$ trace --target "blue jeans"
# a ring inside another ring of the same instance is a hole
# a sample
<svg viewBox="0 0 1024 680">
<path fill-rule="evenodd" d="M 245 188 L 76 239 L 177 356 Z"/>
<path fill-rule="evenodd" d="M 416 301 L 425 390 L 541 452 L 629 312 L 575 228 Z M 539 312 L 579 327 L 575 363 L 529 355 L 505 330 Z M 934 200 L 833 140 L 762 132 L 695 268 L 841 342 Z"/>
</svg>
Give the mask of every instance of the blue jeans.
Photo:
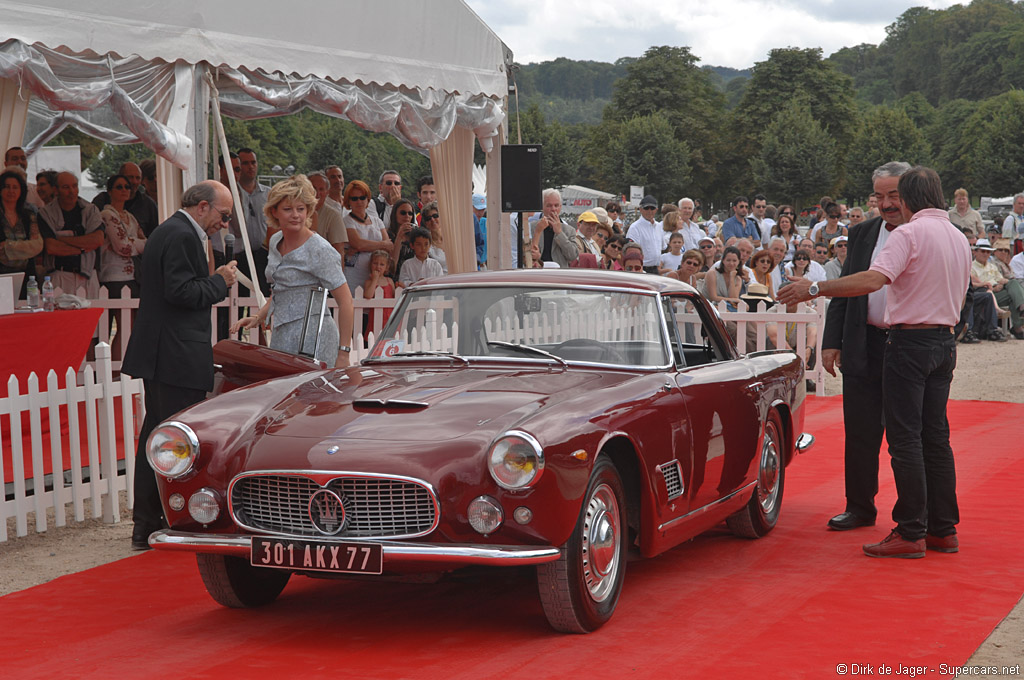
<svg viewBox="0 0 1024 680">
<path fill-rule="evenodd" d="M 948 327 L 935 329 L 890 330 L 886 344 L 883 373 L 883 397 L 886 434 L 898 497 L 892 513 L 899 535 L 908 540 L 919 540 L 928 533 L 941 537 L 954 534 L 959 521 L 954 457 L 949 441 L 949 427 L 946 409 L 956 357 L 955 337 Z"/>
</svg>

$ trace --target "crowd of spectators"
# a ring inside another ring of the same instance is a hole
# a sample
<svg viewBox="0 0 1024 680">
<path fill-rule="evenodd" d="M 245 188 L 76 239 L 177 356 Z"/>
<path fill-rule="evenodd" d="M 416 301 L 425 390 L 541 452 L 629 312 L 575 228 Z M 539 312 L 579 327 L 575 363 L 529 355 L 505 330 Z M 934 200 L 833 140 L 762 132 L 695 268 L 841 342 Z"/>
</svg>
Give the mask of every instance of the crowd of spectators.
<svg viewBox="0 0 1024 680">
<path fill-rule="evenodd" d="M 792 204 L 771 205 L 764 195 L 736 196 L 727 215 L 702 216 L 700 203 L 688 197 L 662 205 L 650 194 L 640 201 L 638 215 L 629 220 L 616 200 L 583 213 L 572 223 L 562 215 L 562 199 L 556 188 L 543 191 L 543 210 L 530 216 L 524 232 L 523 253 L 527 267 L 576 267 L 645 272 L 688 282 L 713 301 L 724 300 L 732 310 L 756 283 L 757 297 L 770 303 L 795 276 L 817 281 L 839 278 L 845 261 L 848 229 L 879 215 L 874 195 L 862 206 L 848 207 L 825 195 L 809 214 L 809 223 L 802 226 Z M 141 257 L 147 238 L 158 224 L 152 163 L 125 163 L 91 204 L 79 197 L 77 176 L 69 172 L 40 171 L 32 185 L 25 176 L 27 157 L 17 146 L 5 154 L 6 171 L 0 178 L 4 245 L 0 250 L 0 272 L 20 271 L 52 279 L 56 287 L 96 294 L 102 285 L 115 297 L 126 287 L 138 297 Z M 400 173 L 387 168 L 377 179 L 376 194 L 362 178 L 346 182 L 343 169 L 334 165 L 307 174 L 317 197 L 311 227 L 341 255 L 348 287 L 371 299 L 380 290 L 387 296 L 420 279 L 448 272 L 442 222 L 434 178 L 421 176 L 407 194 Z M 1024 231 L 1024 193 L 1016 197 L 1009 217 L 986 229 L 979 212 L 971 208 L 966 190 L 957 189 L 948 217 L 971 239 L 974 255 L 971 301 L 965 307 L 963 342 L 1008 339 L 998 328 L 1001 316 L 1010 318 L 1011 335 L 1024 340 L 1024 255 L 1019 253 Z M 259 162 L 255 150 L 243 147 L 220 161 L 220 181 L 227 186 L 229 167 L 238 185 L 246 233 L 256 268 L 256 280 L 265 295 L 271 294 L 266 275 L 269 241 L 275 231 L 263 212 L 271 187 L 259 182 Z M 477 266 L 486 268 L 486 200 L 474 193 L 472 209 Z M 235 237 L 239 272 L 250 275 L 247 259 L 240 256 L 243 237 L 238 216 L 232 215 L 226 231 Z M 225 262 L 224 238 L 221 233 L 210 239 L 216 267 Z M 513 257 L 518 256 L 517 237 L 512 237 Z"/>
</svg>

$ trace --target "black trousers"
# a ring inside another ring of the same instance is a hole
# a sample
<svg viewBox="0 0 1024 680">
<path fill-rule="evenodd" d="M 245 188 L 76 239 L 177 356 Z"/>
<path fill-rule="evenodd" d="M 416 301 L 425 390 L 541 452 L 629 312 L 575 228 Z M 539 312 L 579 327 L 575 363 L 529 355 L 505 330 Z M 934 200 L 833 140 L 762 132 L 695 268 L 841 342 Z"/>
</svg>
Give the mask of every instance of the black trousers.
<svg viewBox="0 0 1024 680">
<path fill-rule="evenodd" d="M 843 408 L 845 439 L 844 450 L 846 511 L 865 519 L 875 519 L 877 512 L 874 501 L 878 491 L 879 455 L 885 428 L 882 404 L 882 389 L 883 363 L 887 333 L 884 329 L 868 325 L 866 347 L 868 371 L 864 374 L 853 374 L 843 373 Z"/>
<path fill-rule="evenodd" d="M 151 532 L 159 529 L 164 525 L 163 512 L 158 492 L 155 473 L 146 456 L 146 444 L 150 435 L 160 423 L 180 411 L 206 398 L 205 390 L 193 389 L 174 386 L 154 380 L 144 380 L 146 411 L 136 453 L 134 487 L 134 502 L 133 519 L 136 525 L 141 525 Z"/>
<path fill-rule="evenodd" d="M 946 410 L 956 358 L 956 337 L 948 327 L 935 329 L 911 330 L 891 329 L 886 345 L 883 382 L 885 419 L 893 472 L 897 490 L 897 500 L 892 512 L 899 534 L 907 540 L 920 540 L 928 533 L 941 537 L 954 534 L 959 521 L 954 457 L 949 441 L 949 427 Z"/>
</svg>

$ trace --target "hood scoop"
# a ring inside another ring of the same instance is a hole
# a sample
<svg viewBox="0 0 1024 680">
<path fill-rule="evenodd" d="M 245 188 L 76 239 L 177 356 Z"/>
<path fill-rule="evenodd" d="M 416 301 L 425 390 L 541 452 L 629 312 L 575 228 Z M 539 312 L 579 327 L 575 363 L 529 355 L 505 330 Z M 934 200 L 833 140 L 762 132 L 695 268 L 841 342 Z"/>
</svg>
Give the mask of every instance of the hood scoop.
<svg viewBox="0 0 1024 680">
<path fill-rule="evenodd" d="M 357 410 L 417 410 L 427 408 L 428 404 L 424 402 L 410 400 L 394 399 L 365 398 L 353 400 L 352 404 L 353 408 Z"/>
</svg>

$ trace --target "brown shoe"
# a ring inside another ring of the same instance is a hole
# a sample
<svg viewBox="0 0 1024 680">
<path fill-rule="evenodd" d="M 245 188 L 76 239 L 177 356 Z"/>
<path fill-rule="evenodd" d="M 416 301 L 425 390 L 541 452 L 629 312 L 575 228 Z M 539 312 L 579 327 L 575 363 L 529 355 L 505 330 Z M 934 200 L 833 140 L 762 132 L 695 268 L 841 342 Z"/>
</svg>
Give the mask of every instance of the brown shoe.
<svg viewBox="0 0 1024 680">
<path fill-rule="evenodd" d="M 926 549 L 944 553 L 958 553 L 959 547 L 957 535 L 955 533 L 944 537 L 939 537 L 931 534 L 927 534 L 925 539 Z"/>
<path fill-rule="evenodd" d="M 925 557 L 926 546 L 924 538 L 914 541 L 905 539 L 895 529 L 884 539 L 879 543 L 863 545 L 863 550 L 865 554 L 872 557 L 889 558 L 900 558 L 913 559 Z"/>
</svg>

